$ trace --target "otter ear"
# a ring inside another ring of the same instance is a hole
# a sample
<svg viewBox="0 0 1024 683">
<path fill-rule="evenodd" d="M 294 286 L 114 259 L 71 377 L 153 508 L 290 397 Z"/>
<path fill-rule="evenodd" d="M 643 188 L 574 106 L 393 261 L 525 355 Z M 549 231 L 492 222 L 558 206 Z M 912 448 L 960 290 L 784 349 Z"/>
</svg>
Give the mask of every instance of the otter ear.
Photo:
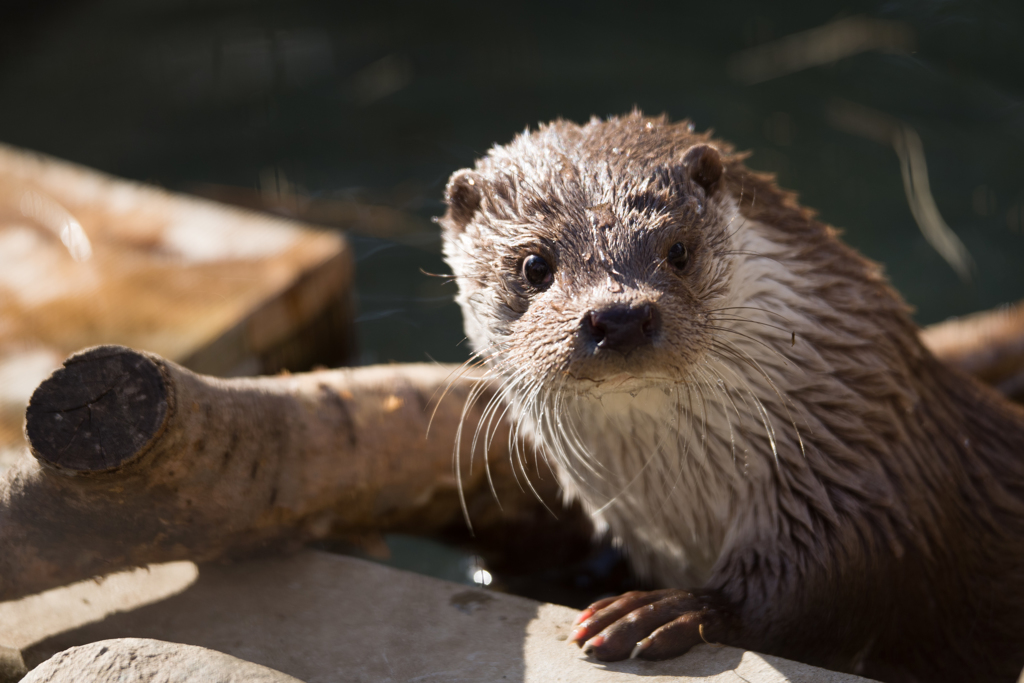
<svg viewBox="0 0 1024 683">
<path fill-rule="evenodd" d="M 715 190 L 723 172 L 723 167 L 720 155 L 717 149 L 707 144 L 699 144 L 690 148 L 683 157 L 683 163 L 686 168 L 688 177 L 704 189 L 707 196 L 711 195 Z"/>
<path fill-rule="evenodd" d="M 445 191 L 445 199 L 448 209 L 446 225 L 460 232 L 472 218 L 479 207 L 481 200 L 481 179 L 476 173 L 469 169 L 461 169 L 451 176 Z"/>
</svg>

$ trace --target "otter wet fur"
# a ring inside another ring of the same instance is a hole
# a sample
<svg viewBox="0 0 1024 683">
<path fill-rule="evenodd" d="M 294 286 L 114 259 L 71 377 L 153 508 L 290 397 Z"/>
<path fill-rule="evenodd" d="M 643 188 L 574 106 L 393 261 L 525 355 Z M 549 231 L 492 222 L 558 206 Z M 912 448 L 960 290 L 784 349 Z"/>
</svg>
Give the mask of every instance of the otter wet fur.
<svg viewBox="0 0 1024 683">
<path fill-rule="evenodd" d="M 476 361 L 499 388 L 480 430 L 485 441 L 495 421 L 507 418 L 552 466 L 569 498 L 575 498 L 622 543 L 638 571 L 666 589 L 601 600 L 584 611 L 571 638 L 596 660 L 673 658 L 701 642 L 722 643 L 890 681 L 1013 681 L 1024 665 L 1024 411 L 984 385 L 936 360 L 922 345 L 904 303 L 877 266 L 851 249 L 767 175 L 751 171 L 729 145 L 681 123 L 634 114 L 580 125 L 560 120 L 523 133 L 450 178 L 442 236 Z"/>
</svg>

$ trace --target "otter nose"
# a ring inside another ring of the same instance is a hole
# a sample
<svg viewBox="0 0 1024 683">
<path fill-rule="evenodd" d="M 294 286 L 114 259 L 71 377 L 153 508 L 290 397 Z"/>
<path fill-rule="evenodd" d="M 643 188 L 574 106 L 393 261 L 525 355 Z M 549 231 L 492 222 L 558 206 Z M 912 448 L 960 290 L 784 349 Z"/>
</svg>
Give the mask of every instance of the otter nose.
<svg viewBox="0 0 1024 683">
<path fill-rule="evenodd" d="M 617 351 L 625 355 L 641 346 L 650 344 L 660 325 L 660 315 L 653 304 L 645 304 L 635 307 L 623 304 L 618 304 L 588 312 L 584 317 L 584 327 L 599 348 Z"/>
</svg>

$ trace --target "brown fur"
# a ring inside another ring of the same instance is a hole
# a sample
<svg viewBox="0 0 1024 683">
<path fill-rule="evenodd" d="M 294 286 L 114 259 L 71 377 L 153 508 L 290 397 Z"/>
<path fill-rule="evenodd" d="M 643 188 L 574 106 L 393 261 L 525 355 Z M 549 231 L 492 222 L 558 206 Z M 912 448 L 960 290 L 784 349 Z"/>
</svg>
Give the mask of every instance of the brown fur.
<svg viewBox="0 0 1024 683">
<path fill-rule="evenodd" d="M 1013 680 L 1024 664 L 1024 411 L 970 378 L 937 362 L 921 344 L 905 305 L 874 264 L 857 254 L 768 176 L 750 171 L 727 144 L 682 124 L 636 114 L 580 126 L 562 120 L 523 134 L 451 178 L 444 226 L 445 252 L 459 282 L 468 335 L 510 407 L 490 406 L 491 419 L 508 412 L 557 470 L 564 485 L 622 540 L 641 570 L 673 588 L 704 588 L 719 597 L 735 617 L 726 640 L 730 644 L 890 680 Z M 624 357 L 597 353 L 580 332 L 580 320 L 597 306 L 643 304 L 659 306 L 663 321 L 655 344 Z M 549 260 L 556 278 L 548 290 L 534 292 L 520 277 L 520 263 L 533 252 Z M 664 265 L 664 251 L 677 240 L 690 246 L 690 263 L 682 274 Z M 695 146 L 711 146 L 704 159 Z"/>
</svg>

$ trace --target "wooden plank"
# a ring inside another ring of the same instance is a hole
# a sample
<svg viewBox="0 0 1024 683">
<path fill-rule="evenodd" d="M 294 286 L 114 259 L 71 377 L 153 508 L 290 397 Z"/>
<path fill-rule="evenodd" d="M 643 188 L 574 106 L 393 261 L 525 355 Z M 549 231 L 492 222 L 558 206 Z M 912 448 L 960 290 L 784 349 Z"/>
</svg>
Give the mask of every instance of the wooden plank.
<svg viewBox="0 0 1024 683">
<path fill-rule="evenodd" d="M 336 232 L 118 179 L 73 164 L 0 144 L 0 466 L 21 454 L 24 407 L 34 387 L 76 349 L 102 343 L 117 343 L 158 353 L 204 373 L 222 375 L 255 374 L 345 362 L 351 351 L 351 310 L 352 255 L 343 237 Z M 74 241 L 77 225 L 87 239 Z"/>
</svg>

